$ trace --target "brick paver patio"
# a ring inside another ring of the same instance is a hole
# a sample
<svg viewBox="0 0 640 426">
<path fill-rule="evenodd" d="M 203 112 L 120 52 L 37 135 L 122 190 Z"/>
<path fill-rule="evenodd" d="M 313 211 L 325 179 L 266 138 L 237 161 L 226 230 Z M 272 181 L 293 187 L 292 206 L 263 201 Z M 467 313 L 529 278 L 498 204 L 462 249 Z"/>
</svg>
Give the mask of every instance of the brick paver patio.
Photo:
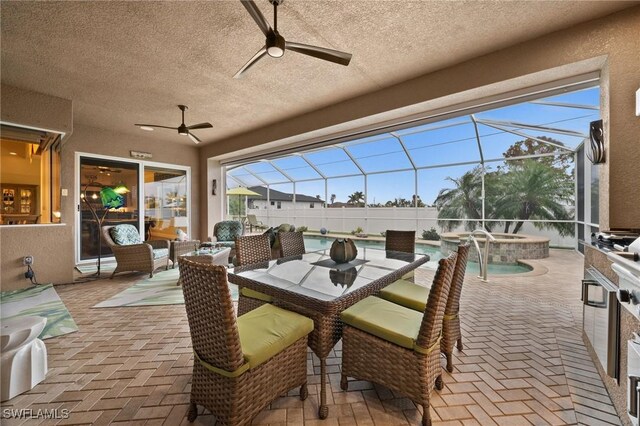
<svg viewBox="0 0 640 426">
<path fill-rule="evenodd" d="M 444 369 L 445 389 L 431 393 L 434 423 L 451 425 L 602 424 L 620 422 L 582 341 L 580 287 L 583 259 L 578 253 L 565 250 L 552 250 L 550 258 L 534 262 L 539 273 L 505 276 L 490 276 L 490 284 L 467 275 L 462 301 L 462 319 L 465 348 L 462 353 L 455 352 L 455 372 L 449 376 Z M 189 424 L 185 419 L 189 398 L 191 368 L 193 360 L 184 305 L 93 309 L 93 305 L 125 289 L 144 275 L 134 274 L 114 279 L 56 287 L 77 322 L 80 332 L 46 340 L 50 369 L 45 381 L 31 391 L 3 404 L 1 408 L 32 409 L 69 409 L 70 416 L 56 424 Z M 408 399 L 385 388 L 365 382 L 351 382 L 347 393 L 339 389 L 341 351 L 339 343 L 328 361 L 331 385 L 329 418 L 323 421 L 317 419 L 318 360 L 310 352 L 308 365 L 310 397 L 303 403 L 293 394 L 281 397 L 255 419 L 254 424 L 293 425 L 419 425 L 421 411 Z M 194 424 L 214 424 L 214 418 L 203 412 Z M 432 271 L 417 271 L 416 281 L 429 282 Z M 34 424 L 38 421 L 5 420 L 2 425 Z"/>
</svg>

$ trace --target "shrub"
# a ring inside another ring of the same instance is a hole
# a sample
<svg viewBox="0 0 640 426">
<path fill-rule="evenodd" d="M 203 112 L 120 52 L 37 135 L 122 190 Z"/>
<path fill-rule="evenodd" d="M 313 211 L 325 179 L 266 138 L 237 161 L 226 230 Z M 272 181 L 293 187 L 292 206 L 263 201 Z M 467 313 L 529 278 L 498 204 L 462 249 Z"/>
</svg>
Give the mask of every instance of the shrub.
<svg viewBox="0 0 640 426">
<path fill-rule="evenodd" d="M 351 231 L 352 236 L 353 235 L 360 234 L 364 231 L 363 230 L 361 227 L 357 227 L 357 228 Z"/>
<path fill-rule="evenodd" d="M 440 236 L 436 230 L 435 228 L 431 227 L 430 230 L 423 230 L 422 234 L 422 238 L 426 240 L 436 241 L 440 240 Z"/>
<path fill-rule="evenodd" d="M 380 233 L 381 236 L 386 238 L 386 231 L 383 231 L 381 232 Z"/>
<path fill-rule="evenodd" d="M 298 228 L 297 226 L 297 231 L 301 232 L 305 232 L 308 231 L 308 227 L 306 226 L 299 226 Z"/>
</svg>

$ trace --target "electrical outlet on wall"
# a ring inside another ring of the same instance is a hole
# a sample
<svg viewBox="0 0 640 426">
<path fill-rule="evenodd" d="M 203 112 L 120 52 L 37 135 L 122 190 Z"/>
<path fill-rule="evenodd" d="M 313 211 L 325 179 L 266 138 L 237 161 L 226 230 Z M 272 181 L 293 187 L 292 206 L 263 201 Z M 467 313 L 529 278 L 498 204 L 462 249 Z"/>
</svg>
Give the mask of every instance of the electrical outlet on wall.
<svg viewBox="0 0 640 426">
<path fill-rule="evenodd" d="M 28 255 L 23 258 L 23 265 L 32 265 L 34 260 L 33 257 L 34 256 Z"/>
</svg>

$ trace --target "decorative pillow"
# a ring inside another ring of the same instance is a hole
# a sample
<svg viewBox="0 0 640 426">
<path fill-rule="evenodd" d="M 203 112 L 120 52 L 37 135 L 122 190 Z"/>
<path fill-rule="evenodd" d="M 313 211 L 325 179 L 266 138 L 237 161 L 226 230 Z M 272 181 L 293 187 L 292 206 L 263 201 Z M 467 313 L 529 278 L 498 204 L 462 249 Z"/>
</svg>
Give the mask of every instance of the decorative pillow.
<svg viewBox="0 0 640 426">
<path fill-rule="evenodd" d="M 268 235 L 270 244 L 270 245 L 273 249 L 274 244 L 276 241 L 276 236 L 275 231 L 273 227 L 272 227 L 268 229 L 262 234 Z"/>
<path fill-rule="evenodd" d="M 243 226 L 241 222 L 237 221 L 224 221 L 218 223 L 215 231 L 216 235 L 215 236 L 218 241 L 234 241 L 238 236 L 242 235 L 243 230 Z"/>
<path fill-rule="evenodd" d="M 187 234 L 183 231 L 180 229 L 179 228 L 176 232 L 178 241 L 188 241 L 189 239 L 188 234 Z"/>
<path fill-rule="evenodd" d="M 130 224 L 123 224 L 121 225 L 116 225 L 110 229 L 110 235 L 114 242 L 118 245 L 128 245 L 139 244 L 143 242 L 140 237 L 138 229 L 134 226 Z"/>
</svg>

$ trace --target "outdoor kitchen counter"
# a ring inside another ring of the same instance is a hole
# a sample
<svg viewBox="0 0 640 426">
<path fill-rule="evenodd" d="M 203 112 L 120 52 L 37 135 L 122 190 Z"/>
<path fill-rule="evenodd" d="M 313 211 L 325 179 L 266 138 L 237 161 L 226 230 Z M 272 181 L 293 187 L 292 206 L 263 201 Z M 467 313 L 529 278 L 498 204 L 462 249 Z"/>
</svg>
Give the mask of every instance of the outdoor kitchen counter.
<svg viewBox="0 0 640 426">
<path fill-rule="evenodd" d="M 620 352 L 620 384 L 616 383 L 616 380 L 608 376 L 602 367 L 589 341 L 583 333 L 583 339 L 587 348 L 610 395 L 611 399 L 622 422 L 625 425 L 632 426 L 627 413 L 627 341 L 633 338 L 632 333 L 640 331 L 640 322 L 630 312 L 623 308 L 620 308 L 620 344 L 619 348 Z M 585 269 L 592 267 L 596 269 L 618 287 L 619 279 L 616 273 L 611 268 L 612 261 L 606 255 L 612 251 L 604 246 L 594 243 L 580 241 L 584 248 L 584 263 Z"/>
</svg>

